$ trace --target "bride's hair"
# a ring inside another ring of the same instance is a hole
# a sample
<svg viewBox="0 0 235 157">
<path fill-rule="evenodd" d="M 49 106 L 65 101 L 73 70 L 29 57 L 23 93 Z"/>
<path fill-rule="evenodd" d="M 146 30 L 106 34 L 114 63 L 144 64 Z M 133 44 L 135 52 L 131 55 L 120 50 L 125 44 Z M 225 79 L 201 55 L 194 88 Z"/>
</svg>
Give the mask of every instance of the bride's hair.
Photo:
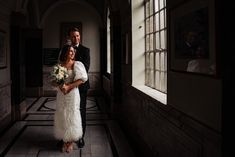
<svg viewBox="0 0 235 157">
<path fill-rule="evenodd" d="M 59 58 L 60 63 L 61 62 L 65 62 L 67 58 L 68 54 L 69 53 L 67 53 L 70 48 L 73 46 L 71 45 L 64 45 L 61 50 L 61 52 Z"/>
</svg>

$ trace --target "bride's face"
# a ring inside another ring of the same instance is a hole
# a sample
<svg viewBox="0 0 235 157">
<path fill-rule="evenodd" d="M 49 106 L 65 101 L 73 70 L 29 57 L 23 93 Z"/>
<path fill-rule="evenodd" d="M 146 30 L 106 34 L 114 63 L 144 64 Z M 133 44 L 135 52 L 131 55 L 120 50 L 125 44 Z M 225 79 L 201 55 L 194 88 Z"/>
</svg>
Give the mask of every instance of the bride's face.
<svg viewBox="0 0 235 157">
<path fill-rule="evenodd" d="M 70 59 L 74 59 L 75 55 L 75 51 L 73 47 L 70 47 L 68 51 L 68 58 Z"/>
</svg>

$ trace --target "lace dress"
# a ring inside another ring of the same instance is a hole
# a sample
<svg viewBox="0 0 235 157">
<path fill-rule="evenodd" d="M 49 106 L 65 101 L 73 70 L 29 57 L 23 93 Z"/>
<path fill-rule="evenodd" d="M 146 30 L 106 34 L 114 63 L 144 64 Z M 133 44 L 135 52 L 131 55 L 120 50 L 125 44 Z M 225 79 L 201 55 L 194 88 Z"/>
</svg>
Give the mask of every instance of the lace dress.
<svg viewBox="0 0 235 157">
<path fill-rule="evenodd" d="M 73 88 L 69 93 L 64 95 L 61 91 L 62 90 L 58 89 L 56 99 L 56 109 L 54 117 L 54 130 L 55 136 L 56 138 L 61 140 L 61 139 L 65 142 L 74 141 L 78 141 L 82 136 L 82 128 L 80 110 L 80 96 L 78 88 Z M 75 61 L 73 70 L 68 70 L 69 76 L 66 82 L 72 82 L 76 80 L 81 79 L 84 81 L 87 81 L 88 77 L 84 66 L 81 62 L 77 61 Z"/>
</svg>

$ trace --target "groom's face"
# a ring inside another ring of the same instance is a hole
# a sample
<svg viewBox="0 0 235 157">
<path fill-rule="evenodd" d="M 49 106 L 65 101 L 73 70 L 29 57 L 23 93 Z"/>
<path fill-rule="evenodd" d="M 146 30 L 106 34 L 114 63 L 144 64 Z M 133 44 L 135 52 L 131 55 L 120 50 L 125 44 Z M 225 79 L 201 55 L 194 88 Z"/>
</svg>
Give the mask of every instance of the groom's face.
<svg viewBox="0 0 235 157">
<path fill-rule="evenodd" d="M 73 31 L 75 32 L 70 32 L 70 37 L 73 45 L 76 45 L 80 43 L 80 33 L 77 31 Z"/>
</svg>

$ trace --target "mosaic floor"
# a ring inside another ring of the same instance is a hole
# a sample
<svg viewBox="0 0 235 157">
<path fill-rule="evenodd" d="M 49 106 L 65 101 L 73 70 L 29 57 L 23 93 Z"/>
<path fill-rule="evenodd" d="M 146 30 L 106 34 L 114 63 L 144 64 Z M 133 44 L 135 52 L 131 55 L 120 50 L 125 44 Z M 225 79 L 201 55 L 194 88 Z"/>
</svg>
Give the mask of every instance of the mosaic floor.
<svg viewBox="0 0 235 157">
<path fill-rule="evenodd" d="M 87 109 L 87 127 L 85 137 L 85 148 L 79 149 L 75 144 L 75 150 L 71 153 L 62 153 L 56 146 L 58 141 L 54 138 L 53 133 L 53 119 L 55 108 L 55 97 L 41 97 L 39 98 L 28 98 L 26 101 L 28 106 L 27 111 L 27 116 L 21 121 L 15 123 L 3 133 L 0 137 L 0 157 L 134 157 L 134 154 L 124 135 L 116 122 L 110 119 L 107 115 L 102 109 L 102 99 L 98 98 L 90 97 L 88 98 Z"/>
</svg>

